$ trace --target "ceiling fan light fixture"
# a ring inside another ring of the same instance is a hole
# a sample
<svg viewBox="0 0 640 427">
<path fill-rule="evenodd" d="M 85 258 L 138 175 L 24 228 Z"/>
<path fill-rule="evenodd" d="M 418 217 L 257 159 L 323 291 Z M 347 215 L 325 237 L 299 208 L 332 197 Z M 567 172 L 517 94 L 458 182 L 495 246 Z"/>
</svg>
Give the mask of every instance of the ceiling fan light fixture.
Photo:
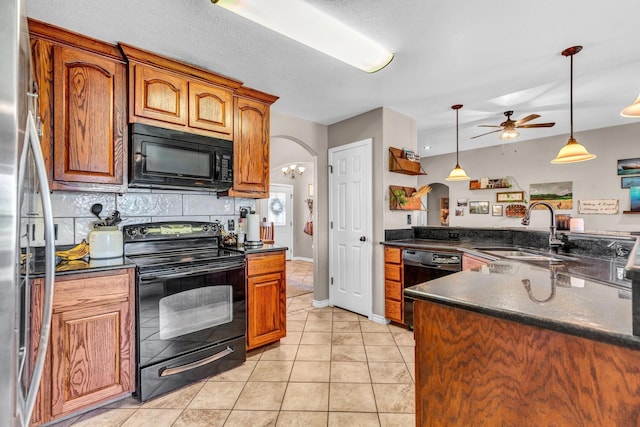
<svg viewBox="0 0 640 427">
<path fill-rule="evenodd" d="M 589 153 L 585 147 L 579 143 L 574 138 L 570 138 L 566 145 L 561 149 L 556 157 L 550 162 L 554 164 L 572 163 L 585 161 L 590 160 L 596 158 L 596 155 Z"/>
<path fill-rule="evenodd" d="M 459 132 L 458 115 L 458 111 L 464 106 L 461 104 L 456 104 L 450 107 L 456 111 L 456 166 L 452 170 L 447 178 L 444 179 L 447 181 L 463 181 L 470 180 L 470 178 L 463 169 L 459 166 Z"/>
<path fill-rule="evenodd" d="M 212 3 L 319 51 L 368 73 L 373 73 L 382 69 L 393 60 L 394 54 L 385 50 L 382 46 L 329 15 L 317 9 L 306 2 L 297 0 L 211 0 Z"/>
<path fill-rule="evenodd" d="M 626 117 L 634 118 L 635 117 L 640 117 L 640 94 L 635 101 L 630 105 L 624 108 L 620 113 L 621 116 Z"/>
<path fill-rule="evenodd" d="M 514 128 L 505 128 L 501 134 L 499 135 L 499 139 L 502 140 L 512 140 L 518 137 L 521 134 Z"/>
<path fill-rule="evenodd" d="M 585 147 L 577 142 L 573 135 L 573 56 L 582 50 L 582 46 L 572 46 L 561 52 L 564 57 L 569 56 L 571 60 L 570 75 L 570 136 L 566 145 L 560 150 L 558 154 L 551 162 L 553 164 L 560 164 L 580 162 L 590 160 L 596 158 L 596 155 L 589 153 Z"/>
</svg>

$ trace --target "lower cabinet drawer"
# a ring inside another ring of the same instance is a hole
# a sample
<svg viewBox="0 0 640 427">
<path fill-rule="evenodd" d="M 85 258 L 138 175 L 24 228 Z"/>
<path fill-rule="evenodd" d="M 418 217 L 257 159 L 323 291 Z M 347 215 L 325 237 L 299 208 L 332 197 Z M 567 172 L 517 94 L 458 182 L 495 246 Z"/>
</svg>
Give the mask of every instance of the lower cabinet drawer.
<svg viewBox="0 0 640 427">
<path fill-rule="evenodd" d="M 385 264 L 385 279 L 387 280 L 391 280 L 400 281 L 401 279 L 401 269 L 400 265 L 390 264 Z"/>
<path fill-rule="evenodd" d="M 403 298 L 402 291 L 402 285 L 400 282 L 391 280 L 385 280 L 385 298 L 394 300 L 399 301 Z"/>
<path fill-rule="evenodd" d="M 399 323 L 404 323 L 403 309 L 403 305 L 402 301 L 397 301 L 385 299 L 385 317 L 390 320 Z"/>
</svg>

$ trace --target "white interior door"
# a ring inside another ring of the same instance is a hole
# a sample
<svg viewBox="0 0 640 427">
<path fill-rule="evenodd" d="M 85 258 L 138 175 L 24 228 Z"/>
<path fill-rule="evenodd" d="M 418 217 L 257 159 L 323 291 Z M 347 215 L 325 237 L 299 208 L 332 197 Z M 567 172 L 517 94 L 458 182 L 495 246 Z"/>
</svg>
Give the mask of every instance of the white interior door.
<svg viewBox="0 0 640 427">
<path fill-rule="evenodd" d="M 276 245 L 288 248 L 286 252 L 286 260 L 291 260 L 293 251 L 293 189 L 293 185 L 273 184 L 270 187 L 270 198 L 262 201 L 261 212 L 267 213 L 262 215 L 270 222 L 274 222 L 274 241 Z"/>
<path fill-rule="evenodd" d="M 372 139 L 367 139 L 329 150 L 330 173 L 329 177 L 330 245 L 330 275 L 331 279 L 330 298 L 331 304 L 369 317 L 371 313 L 372 286 L 371 279 L 372 241 L 372 185 L 371 181 Z"/>
</svg>

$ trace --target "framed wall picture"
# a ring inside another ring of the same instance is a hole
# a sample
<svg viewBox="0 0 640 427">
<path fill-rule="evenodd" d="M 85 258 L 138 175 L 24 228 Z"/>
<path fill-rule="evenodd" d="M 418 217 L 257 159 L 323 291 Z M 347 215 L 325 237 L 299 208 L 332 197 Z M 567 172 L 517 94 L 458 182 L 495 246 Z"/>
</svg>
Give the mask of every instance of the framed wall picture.
<svg viewBox="0 0 640 427">
<path fill-rule="evenodd" d="M 629 159 L 622 159 L 617 161 L 617 175 L 636 175 L 640 174 L 640 158 L 633 158 Z"/>
<path fill-rule="evenodd" d="M 489 212 L 489 201 L 470 201 L 469 204 L 469 213 L 472 214 L 488 214 Z"/>
<path fill-rule="evenodd" d="M 503 216 L 503 205 L 493 205 L 492 208 L 492 216 Z"/>
<path fill-rule="evenodd" d="M 505 203 L 524 202 L 524 191 L 515 191 L 513 192 L 500 192 L 496 193 L 496 202 Z"/>
<path fill-rule="evenodd" d="M 622 177 L 621 178 L 621 188 L 623 188 L 640 187 L 640 176 L 630 176 L 626 177 L 624 176 Z"/>
</svg>

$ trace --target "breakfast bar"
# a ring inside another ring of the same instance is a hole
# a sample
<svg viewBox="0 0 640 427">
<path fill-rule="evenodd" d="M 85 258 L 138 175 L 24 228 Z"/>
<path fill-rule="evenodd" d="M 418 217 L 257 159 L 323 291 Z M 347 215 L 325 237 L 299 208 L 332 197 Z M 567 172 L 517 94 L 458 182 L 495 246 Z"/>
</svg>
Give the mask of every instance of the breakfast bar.
<svg viewBox="0 0 640 427">
<path fill-rule="evenodd" d="M 640 337 L 633 334 L 632 280 L 618 280 L 618 272 L 634 278 L 635 245 L 626 272 L 615 253 L 608 257 L 604 251 L 588 254 L 584 242 L 588 239 L 592 248 L 611 248 L 618 244 L 630 247 L 636 238 L 605 235 L 570 235 L 577 247 L 575 253 L 554 253 L 543 247 L 524 246 L 509 238 L 521 232 L 506 232 L 502 235 L 493 230 L 474 230 L 475 237 L 437 240 L 433 234 L 385 241 L 385 245 L 404 248 L 445 249 L 484 259 L 480 265 L 404 289 L 404 296 L 414 301 L 413 321 L 416 344 L 416 423 L 421 426 L 440 425 L 634 425 L 640 417 L 640 402 L 637 398 L 640 388 Z"/>
</svg>

